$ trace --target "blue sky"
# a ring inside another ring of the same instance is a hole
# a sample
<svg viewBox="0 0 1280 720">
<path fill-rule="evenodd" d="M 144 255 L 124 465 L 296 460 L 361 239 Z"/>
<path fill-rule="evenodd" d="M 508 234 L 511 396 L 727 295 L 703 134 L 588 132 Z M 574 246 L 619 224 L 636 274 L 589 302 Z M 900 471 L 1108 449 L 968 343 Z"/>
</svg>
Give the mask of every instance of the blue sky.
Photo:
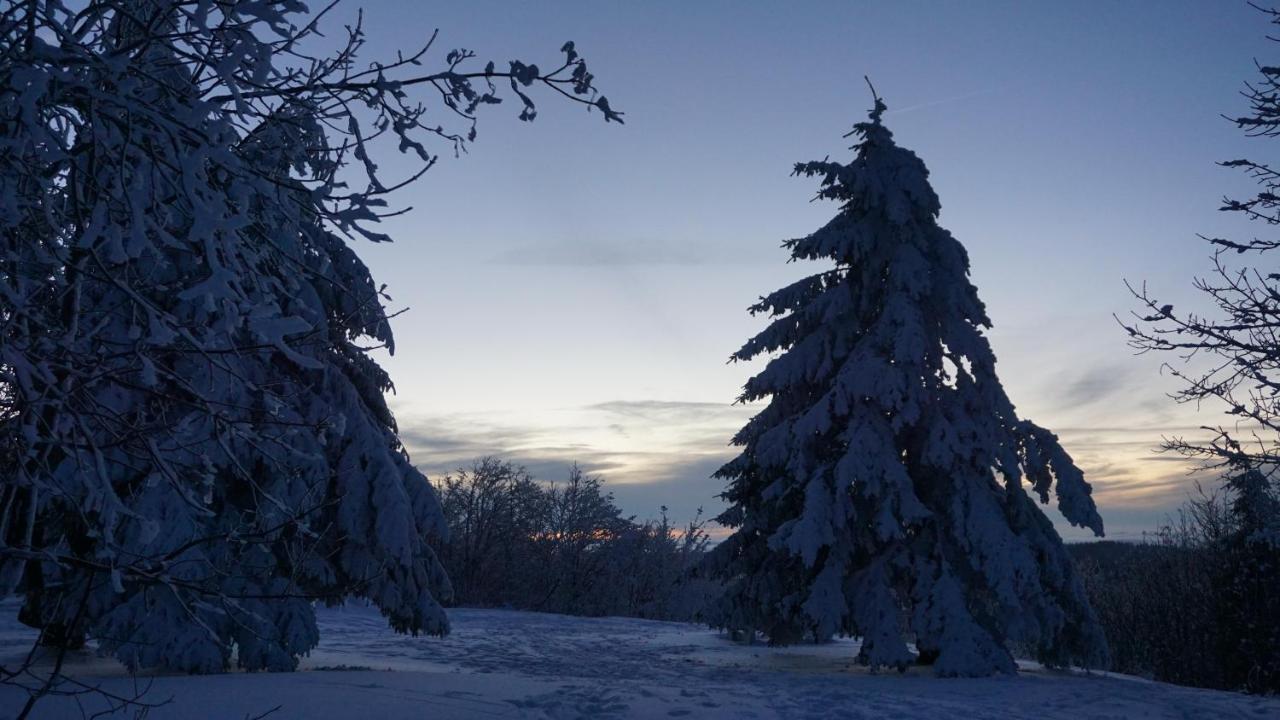
<svg viewBox="0 0 1280 720">
<path fill-rule="evenodd" d="M 891 108 L 885 119 L 900 142 L 924 158 L 943 205 L 941 222 L 970 250 L 974 280 L 996 326 L 990 334 L 1006 388 L 1022 415 L 1058 432 L 1092 482 L 1111 537 L 1127 537 L 1156 525 L 1192 487 L 1184 464 L 1152 452 L 1162 435 L 1218 420 L 1217 408 L 1178 408 L 1169 401 L 1157 358 L 1134 358 L 1111 314 L 1133 309 L 1123 280 L 1146 281 L 1177 305 L 1195 305 L 1190 280 L 1207 269 L 1209 249 L 1195 234 L 1252 235 L 1216 209 L 1223 194 L 1248 191 L 1249 184 L 1214 162 L 1247 154 L 1266 156 L 1265 140 L 1246 140 L 1220 115 L 1244 110 L 1239 92 L 1257 60 L 1275 58 L 1262 16 L 1242 2 L 939 3 L 573 2 L 429 4 L 365 1 L 368 57 L 413 46 L 439 28 L 438 60 L 452 47 L 470 47 L 484 59 L 554 63 L 564 40 L 574 39 L 614 107 L 627 112 L 622 128 L 543 94 L 536 123 L 520 123 L 511 103 L 488 109 L 469 154 L 442 162 L 397 199 L 415 210 L 384 224 L 396 243 L 358 249 L 395 299 L 398 353 L 386 361 L 399 389 L 393 404 L 416 463 L 433 475 L 487 453 L 524 461 L 544 479 L 558 479 L 572 460 L 605 477 L 625 509 L 644 518 L 666 503 L 681 520 L 701 505 L 714 512 L 719 485 L 709 473 L 732 453 L 726 442 L 753 410 L 730 404 L 754 366 L 726 364 L 729 353 L 763 325 L 744 311 L 755 298 L 818 268 L 787 265 L 779 243 L 815 230 L 835 212 L 834 205 L 810 202 L 815 185 L 789 176 L 794 161 L 849 156 L 843 133 L 869 109 L 868 74 Z M 408 171 L 396 157 L 383 157 L 385 170 Z M 351 18 L 358 2 L 339 7 Z"/>
</svg>

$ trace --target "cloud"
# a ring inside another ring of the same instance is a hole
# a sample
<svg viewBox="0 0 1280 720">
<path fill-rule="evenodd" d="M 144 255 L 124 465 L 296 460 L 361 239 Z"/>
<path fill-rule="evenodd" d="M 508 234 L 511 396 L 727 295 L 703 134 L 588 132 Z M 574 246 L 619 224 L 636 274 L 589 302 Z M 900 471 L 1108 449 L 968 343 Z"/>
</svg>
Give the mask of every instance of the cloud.
<svg viewBox="0 0 1280 720">
<path fill-rule="evenodd" d="M 400 418 L 399 423 L 400 438 L 417 464 L 433 468 L 455 468 L 479 457 L 500 454 L 538 438 L 537 429 L 494 424 L 476 420 L 466 415 L 459 415 Z"/>
<path fill-rule="evenodd" d="M 525 465 L 536 478 L 550 483 L 564 479 L 575 461 L 588 474 L 600 475 L 624 512 L 642 518 L 656 517 L 661 506 L 667 506 L 673 522 L 687 523 L 701 507 L 706 517 L 718 514 L 724 506 L 718 496 L 725 484 L 711 475 L 738 452 L 728 441 L 759 407 L 703 402 L 659 400 L 615 400 L 574 408 L 561 408 L 523 422 L 499 423 L 477 414 L 400 417 L 401 436 L 417 465 L 432 478 L 471 464 L 476 458 L 491 455 Z M 1154 529 L 1194 491 L 1197 478 L 1211 486 L 1212 474 L 1192 475 L 1193 464 L 1177 455 L 1155 453 L 1162 435 L 1197 435 L 1194 425 L 1077 426 L 1057 429 L 1061 440 L 1094 488 L 1094 495 L 1112 537 Z M 1058 517 L 1054 517 L 1065 537 L 1084 538 Z M 1087 395 L 1106 394 L 1101 382 L 1096 382 L 1080 392 Z"/>
<path fill-rule="evenodd" d="M 1067 383 L 1061 394 L 1062 407 L 1075 408 L 1096 403 L 1109 398 L 1123 391 L 1127 392 L 1133 387 L 1135 376 L 1139 369 L 1131 365 L 1105 365 L 1088 369 Z"/>
<path fill-rule="evenodd" d="M 587 473 L 602 476 L 624 512 L 643 518 L 654 518 L 665 504 L 674 523 L 688 522 L 701 507 L 709 517 L 719 513 L 723 505 L 717 498 L 724 484 L 711 475 L 737 452 L 727 442 L 754 410 L 729 404 L 655 400 L 629 401 L 618 400 L 572 409 L 568 413 L 549 414 L 547 424 L 499 424 L 471 414 L 400 417 L 401 438 L 416 465 L 431 478 L 468 466 L 479 457 L 494 456 L 525 466 L 535 478 L 552 483 L 564 479 L 575 462 Z"/>
<path fill-rule="evenodd" d="M 1157 438 L 1167 436 L 1199 433 L 1203 430 L 1198 426 L 1186 424 L 1180 425 L 1173 425 L 1151 424 L 1125 427 L 1113 426 L 1095 426 L 1065 427 L 1055 429 L 1057 435 L 1092 434 L 1124 437 L 1137 435 Z"/>
<path fill-rule="evenodd" d="M 593 404 L 588 409 L 613 415 L 624 422 L 629 418 L 653 422 L 670 423 L 707 423 L 740 425 L 764 408 L 764 403 L 745 404 L 717 402 L 663 401 L 654 400 L 626 401 L 619 400 Z"/>
<path fill-rule="evenodd" d="M 1130 530 L 1135 530 L 1133 523 L 1141 520 L 1136 529 L 1153 530 L 1193 492 L 1197 479 L 1209 486 L 1217 480 L 1214 472 L 1200 471 L 1197 463 L 1174 453 L 1159 452 L 1161 437 L 1179 435 L 1194 438 L 1203 433 L 1199 428 L 1188 425 L 1149 424 L 1126 427 L 1070 427 L 1057 429 L 1060 440 L 1093 487 L 1093 496 L 1108 527 L 1108 536 L 1115 525 L 1112 516 L 1122 518 Z"/>
<path fill-rule="evenodd" d="M 642 266 L 663 265 L 682 266 L 706 264 L 714 259 L 704 248 L 685 243 L 649 240 L 600 240 L 580 241 L 562 240 L 557 242 L 543 242 L 510 247 L 499 251 L 490 258 L 491 264 L 533 266 Z"/>
<path fill-rule="evenodd" d="M 725 489 L 723 480 L 712 477 L 713 473 L 731 457 L 731 452 L 719 457 L 709 456 L 685 458 L 656 469 L 651 479 L 643 483 L 609 484 L 605 487 L 613 492 L 620 507 L 642 518 L 656 517 L 662 506 L 666 506 L 673 521 L 682 524 L 690 520 L 701 510 L 704 518 L 712 518 L 724 509 L 724 502 L 717 497 Z"/>
<path fill-rule="evenodd" d="M 401 421 L 400 437 L 415 464 L 429 475 L 445 474 L 470 465 L 475 459 L 491 456 L 518 461 L 541 479 L 554 480 L 566 475 L 570 465 L 576 461 L 589 472 L 605 472 L 617 468 L 609 453 L 584 444 L 568 444 L 557 442 L 542 428 L 492 424 L 477 422 L 463 415 L 419 417 Z"/>
<path fill-rule="evenodd" d="M 720 412 L 735 406 L 726 403 L 706 402 L 649 400 L 633 401 L 618 400 L 598 403 L 587 406 L 591 409 L 630 415 L 643 415 L 677 413 L 682 414 L 695 413 Z"/>
</svg>

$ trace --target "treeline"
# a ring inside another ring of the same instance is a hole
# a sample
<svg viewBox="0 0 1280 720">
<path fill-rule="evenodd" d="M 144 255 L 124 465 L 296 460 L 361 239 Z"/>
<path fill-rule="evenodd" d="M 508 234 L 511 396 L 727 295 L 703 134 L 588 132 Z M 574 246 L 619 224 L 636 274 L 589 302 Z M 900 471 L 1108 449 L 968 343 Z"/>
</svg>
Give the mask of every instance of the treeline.
<svg viewBox="0 0 1280 720">
<path fill-rule="evenodd" d="M 615 615 L 670 620 L 693 620 L 717 587 L 709 581 L 692 577 L 690 572 L 710 543 L 700 515 L 683 528 L 672 525 L 663 506 L 659 519 L 639 521 L 623 514 L 597 477 L 585 474 L 575 465 L 563 481 L 545 482 L 535 479 L 524 467 L 489 456 L 434 482 L 451 534 L 439 552 L 454 587 L 454 605 L 474 607 L 502 607 L 589 616 Z"/>
<path fill-rule="evenodd" d="M 1112 670 L 1183 685 L 1255 692 L 1280 692 L 1280 511 L 1280 492 L 1258 472 L 1231 479 L 1220 491 L 1204 492 L 1187 503 L 1173 520 L 1142 543 L 1097 542 L 1070 546 L 1092 604 L 1106 632 L 1112 655 Z"/>
<path fill-rule="evenodd" d="M 454 586 L 454 606 L 499 607 L 592 616 L 610 615 L 686 621 L 698 620 L 721 586 L 695 572 L 711 543 L 700 516 L 684 527 L 672 525 L 663 507 L 658 519 L 639 521 L 622 513 L 599 479 L 574 466 L 563 480 L 547 482 L 535 478 L 521 465 L 487 457 L 434 482 L 451 533 L 440 554 Z M 1141 543 L 1098 542 L 1068 545 L 1111 649 L 1111 670 L 1183 685 L 1255 692 L 1280 692 L 1280 490 L 1256 471 L 1233 478 L 1217 492 L 1207 492 L 1188 502 L 1170 522 Z"/>
</svg>

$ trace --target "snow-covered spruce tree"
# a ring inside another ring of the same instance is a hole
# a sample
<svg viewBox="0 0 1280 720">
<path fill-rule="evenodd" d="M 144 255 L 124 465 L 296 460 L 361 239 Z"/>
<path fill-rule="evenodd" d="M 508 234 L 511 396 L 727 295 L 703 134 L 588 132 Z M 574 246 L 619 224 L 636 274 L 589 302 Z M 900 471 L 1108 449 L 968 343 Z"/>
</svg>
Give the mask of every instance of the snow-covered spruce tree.
<svg viewBox="0 0 1280 720">
<path fill-rule="evenodd" d="M 819 197 L 840 202 L 840 212 L 818 232 L 786 243 L 792 259 L 829 261 L 835 266 L 765 297 L 750 310 L 775 319 L 732 357 L 740 361 L 774 353 L 765 368 L 746 383 L 740 401 L 770 400 L 733 440 L 743 451 L 717 473 L 728 482 L 728 509 L 717 519 L 735 532 L 712 551 L 708 568 L 728 581 L 726 592 L 711 611 L 712 625 L 749 632 L 762 631 L 775 643 L 848 635 L 862 637 L 860 661 L 878 667 L 903 667 L 914 661 L 931 662 L 941 675 L 980 675 L 1015 670 L 1009 644 L 1029 646 L 1044 663 L 1098 666 L 1106 662 L 1105 642 L 1058 535 L 1024 488 L 1024 479 L 1043 503 L 1053 490 L 1067 519 L 1102 534 L 1102 524 L 1082 475 L 1051 433 L 1017 417 L 995 374 L 995 358 L 981 330 L 991 324 L 969 278 L 967 253 L 937 222 L 940 206 L 920 158 L 896 145 L 881 119 L 886 106 L 877 98 L 869 121 L 854 126 L 856 156 L 848 165 L 827 161 L 798 164 L 795 173 L 822 178 Z"/>
<path fill-rule="evenodd" d="M 398 184 L 380 178 L 374 155 L 384 141 L 432 166 L 431 140 L 456 150 L 475 137 L 475 111 L 500 100 L 495 81 L 508 82 L 527 120 L 536 114 L 528 89 L 541 86 L 620 120 L 593 88 L 591 75 L 570 42 L 552 73 L 519 62 L 471 68 L 473 53 L 455 49 L 435 72 L 420 67 L 434 55 L 434 34 L 418 52 L 383 63 L 356 64 L 364 38 L 358 22 L 332 52 L 311 53 L 319 19 L 298 2 L 183 0 L 45 0 L 6 4 L 0 16 L 0 595 L 21 594 L 23 619 L 41 629 L 44 642 L 66 647 L 90 638 L 132 668 L 160 666 L 201 673 L 229 668 L 287 670 L 318 641 L 312 603 L 367 597 L 400 632 L 444 634 L 449 624 L 439 603 L 451 590 L 431 543 L 445 528 L 434 491 L 410 464 L 383 396 L 391 382 L 368 351 L 393 344 L 381 293 L 348 241 L 387 239 L 370 229 Z"/>
</svg>

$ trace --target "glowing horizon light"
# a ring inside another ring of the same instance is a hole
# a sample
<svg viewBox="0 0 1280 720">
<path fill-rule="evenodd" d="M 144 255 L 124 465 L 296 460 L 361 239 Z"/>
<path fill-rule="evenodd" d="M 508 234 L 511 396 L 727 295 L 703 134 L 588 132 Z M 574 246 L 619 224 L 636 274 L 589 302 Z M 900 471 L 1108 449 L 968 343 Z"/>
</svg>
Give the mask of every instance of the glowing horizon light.
<svg viewBox="0 0 1280 720">
<path fill-rule="evenodd" d="M 442 46 L 533 56 L 575 39 L 628 124 L 618 128 L 550 106 L 532 125 L 491 112 L 465 158 L 444 161 L 392 202 L 417 208 L 383 224 L 397 242 L 356 248 L 393 297 L 398 350 L 386 363 L 399 392 L 392 402 L 414 462 L 434 476 L 489 453 L 521 461 L 547 480 L 564 476 L 571 461 L 604 478 L 625 512 L 651 518 L 664 503 L 678 520 L 703 507 L 712 515 L 723 485 L 710 474 L 733 453 L 727 442 L 753 410 L 731 404 L 752 367 L 724 360 L 764 324 L 744 311 L 757 297 L 818 268 L 786 263 L 781 241 L 809 232 L 836 212 L 831 203 L 810 203 L 815 185 L 789 176 L 793 161 L 846 153 L 843 134 L 869 107 L 862 75 L 869 74 L 888 103 L 894 134 L 924 159 L 943 207 L 941 222 L 969 250 L 973 280 L 990 314 L 999 376 L 1021 416 L 1057 433 L 1091 482 L 1110 538 L 1155 529 L 1195 488 L 1188 463 L 1153 453 L 1164 435 L 1226 420 L 1218 409 L 1174 406 L 1157 357 L 1134 358 L 1114 317 L 1135 307 L 1123 280 L 1146 281 L 1180 307 L 1203 307 L 1189 283 L 1206 268 L 1209 250 L 1196 235 L 1252 236 L 1218 211 L 1220 199 L 1252 185 L 1215 162 L 1264 152 L 1220 116 L 1244 107 L 1238 91 L 1255 70 L 1252 58 L 1276 57 L 1264 23 L 1248 5 L 1173 4 L 1156 14 L 1138 4 L 1087 8 L 1070 4 L 944 5 L 924 13 L 896 4 L 807 3 L 799 6 L 662 3 L 598 6 L 551 2 L 528 6 L 481 0 L 432 8 L 369 2 L 364 27 L 372 42 L 408 46 L 422 27 L 440 27 Z M 409 163 L 388 152 L 384 171 L 412 171 Z"/>
</svg>

